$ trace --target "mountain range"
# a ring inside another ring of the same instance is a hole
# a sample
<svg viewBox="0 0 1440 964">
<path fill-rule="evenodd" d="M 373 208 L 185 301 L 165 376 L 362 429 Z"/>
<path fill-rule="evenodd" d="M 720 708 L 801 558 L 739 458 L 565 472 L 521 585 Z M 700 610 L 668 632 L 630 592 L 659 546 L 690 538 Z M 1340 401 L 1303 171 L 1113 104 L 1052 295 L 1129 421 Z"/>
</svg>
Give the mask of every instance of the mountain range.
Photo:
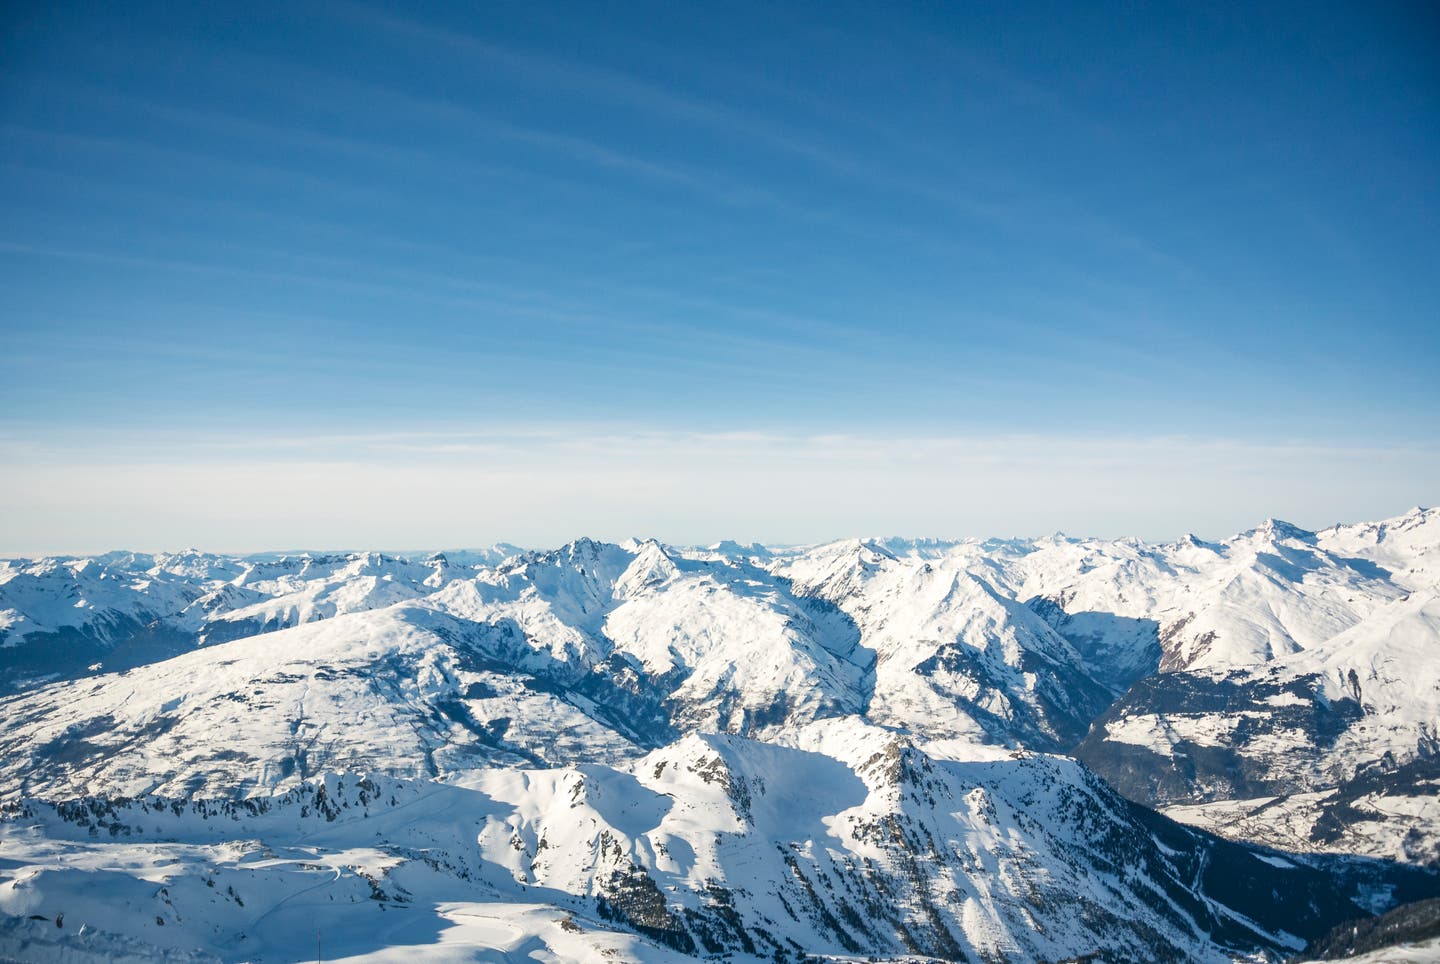
<svg viewBox="0 0 1440 964">
<path fill-rule="evenodd" d="M 1440 893 L 1440 511 L 1417 509 L 1395 519 L 1310 532 L 1274 519 L 1226 540 L 1149 544 L 1133 539 L 850 540 L 804 547 L 576 541 L 556 549 L 228 556 L 193 551 L 6 560 L 0 569 L 0 956 L 22 959 L 290 960 L 425 953 L 437 959 L 666 960 L 683 957 L 1008 961 L 1281 960 L 1339 923 Z"/>
</svg>

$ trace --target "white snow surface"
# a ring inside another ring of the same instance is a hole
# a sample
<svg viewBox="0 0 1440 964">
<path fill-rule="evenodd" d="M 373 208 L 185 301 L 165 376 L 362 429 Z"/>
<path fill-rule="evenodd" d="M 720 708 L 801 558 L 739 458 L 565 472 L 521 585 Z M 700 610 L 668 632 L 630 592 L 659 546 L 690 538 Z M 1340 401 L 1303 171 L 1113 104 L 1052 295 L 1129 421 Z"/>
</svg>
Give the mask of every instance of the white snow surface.
<svg viewBox="0 0 1440 964">
<path fill-rule="evenodd" d="M 297 960 L 321 950 L 327 960 L 666 960 L 716 944 L 741 957 L 771 958 L 777 946 L 842 959 L 915 953 L 1038 961 L 1104 948 L 1116 959 L 1143 959 L 1176 947 L 1192 960 L 1231 960 L 1255 933 L 1276 948 L 1304 943 L 1203 897 L 1204 920 L 1180 892 L 1195 885 L 1175 839 L 1163 842 L 1085 769 L 1060 756 L 1132 682 L 1162 671 L 1267 684 L 1267 702 L 1228 713 L 1131 714 L 1103 725 L 1108 741 L 1164 754 L 1186 744 L 1241 752 L 1304 782 L 1288 799 L 1216 799 L 1167 807 L 1178 820 L 1289 850 L 1328 849 L 1410 860 L 1396 834 L 1440 840 L 1440 810 L 1412 795 L 1367 797 L 1352 838 L 1328 847 L 1303 847 L 1336 780 L 1435 752 L 1440 698 L 1440 511 L 1418 509 L 1392 520 L 1307 532 L 1274 520 L 1225 541 L 852 539 L 813 547 L 576 542 L 551 551 L 300 554 L 236 558 L 189 551 L 0 562 L 0 852 L 0 956 L 24 960 Z M 1355 700 L 1363 711 L 1317 759 L 1307 734 L 1258 724 L 1307 703 L 1292 682 L 1312 679 L 1325 701 Z"/>
</svg>

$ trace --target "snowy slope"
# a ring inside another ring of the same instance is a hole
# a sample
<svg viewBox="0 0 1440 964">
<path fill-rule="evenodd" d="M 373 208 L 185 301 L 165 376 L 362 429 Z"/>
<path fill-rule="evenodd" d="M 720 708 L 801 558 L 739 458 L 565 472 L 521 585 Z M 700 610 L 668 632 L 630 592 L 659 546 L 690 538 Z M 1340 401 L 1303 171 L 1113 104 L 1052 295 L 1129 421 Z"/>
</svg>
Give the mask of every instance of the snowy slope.
<svg viewBox="0 0 1440 964">
<path fill-rule="evenodd" d="M 1148 545 L 1137 540 L 849 540 L 806 548 L 577 541 L 553 550 L 222 557 L 196 552 L 0 562 L 0 805 L 0 954 L 25 959 L 192 958 L 285 960 L 304 955 L 293 935 L 318 924 L 341 954 L 375 957 L 424 944 L 437 959 L 490 955 L 661 960 L 683 953 L 772 957 L 778 948 L 837 957 L 1039 960 L 1103 950 L 1116 960 L 1215 960 L 1300 947 L 1320 924 L 1434 893 L 1435 883 L 1412 865 L 1440 863 L 1440 566 L 1440 512 L 1416 510 L 1394 520 L 1309 532 L 1273 521 L 1227 540 Z M 1311 856 L 1258 852 L 1174 825 L 1117 795 L 1059 752 L 1074 751 L 1125 796 L 1217 834 Z M 1337 859 L 1324 853 L 1364 855 L 1402 864 Z"/>
<path fill-rule="evenodd" d="M 1372 562 L 1384 577 L 1408 589 L 1418 589 L 1440 585 L 1440 508 L 1414 508 L 1402 516 L 1378 522 L 1334 526 L 1317 533 L 1318 543 L 1331 554 Z"/>
<path fill-rule="evenodd" d="M 316 778 L 275 796 L 203 801 L 155 797 L 28 805 L 0 826 L 0 908 L 15 918 L 0 933 L 0 951 L 26 940 L 146 956 L 155 947 L 223 960 L 294 960 L 310 954 L 318 930 L 331 959 L 425 950 L 438 960 L 505 948 L 579 961 L 607 945 L 631 961 L 727 951 L 743 960 L 797 947 L 839 957 L 920 954 L 952 959 L 1034 960 L 1099 950 L 1112 960 L 1228 961 L 1237 953 L 1298 948 L 1327 918 L 1361 915 L 1356 881 L 1341 887 L 1316 869 L 1248 852 L 1133 809 L 1076 765 L 1060 758 L 987 752 L 964 763 L 932 759 L 890 731 L 834 720 L 797 730 L 793 748 L 730 736 L 690 736 L 621 768 L 593 765 L 540 770 L 480 768 L 448 782 L 353 776 Z M 1404 894 L 1424 884 L 1413 872 L 1389 881 Z"/>
<path fill-rule="evenodd" d="M 1015 568 L 1024 575 L 1019 594 L 1022 598 L 1049 600 L 1073 618 L 1100 620 L 1102 624 L 1121 621 L 1122 634 L 1135 619 L 1151 624 L 1160 647 L 1159 670 L 1226 668 L 1253 664 L 1308 648 L 1354 625 L 1379 606 L 1403 597 L 1409 589 L 1388 579 L 1385 571 L 1365 560 L 1327 551 L 1317 535 L 1274 520 L 1218 544 L 1189 537 L 1173 544 L 1153 547 L 1136 542 L 1063 542 L 1039 547 Z M 1440 544 L 1440 519 L 1431 523 L 1430 538 Z"/>
<path fill-rule="evenodd" d="M 868 718 L 880 723 L 904 726 L 932 738 L 964 737 L 1054 750 L 1071 744 L 1082 735 L 1089 721 L 1110 701 L 1111 695 L 1088 671 L 1077 651 L 1032 610 L 1000 592 L 982 576 L 955 559 L 898 558 L 876 543 L 854 541 L 822 547 L 777 568 L 800 594 L 831 601 L 853 620 L 864 644 L 876 655 Z"/>
<path fill-rule="evenodd" d="M 255 601 L 211 614 L 198 625 L 198 642 L 202 644 L 246 637 L 345 614 L 377 609 L 426 595 L 459 575 L 444 557 L 415 563 L 374 552 L 338 557 L 305 557 L 252 565 L 224 587 L 247 591 Z"/>
<path fill-rule="evenodd" d="M 629 740 L 547 690 L 530 675 L 486 669 L 520 662 L 531 651 L 523 636 L 507 625 L 464 622 L 430 609 L 409 605 L 361 615 L 355 614 L 201 649 L 124 673 L 46 687 L 3 703 L 7 726 L 0 738 L 4 793 L 56 798 L 88 794 L 240 795 L 288 787 L 323 771 L 384 772 L 421 778 L 496 760 L 515 763 L 621 758 L 639 751 Z"/>
</svg>

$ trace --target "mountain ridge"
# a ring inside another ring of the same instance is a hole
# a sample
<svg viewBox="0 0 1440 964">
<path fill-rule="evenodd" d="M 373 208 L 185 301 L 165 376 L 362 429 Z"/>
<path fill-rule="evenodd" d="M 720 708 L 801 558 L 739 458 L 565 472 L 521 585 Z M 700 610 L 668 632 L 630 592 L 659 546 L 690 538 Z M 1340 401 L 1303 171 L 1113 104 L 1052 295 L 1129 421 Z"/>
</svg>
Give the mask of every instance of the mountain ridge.
<svg viewBox="0 0 1440 964">
<path fill-rule="evenodd" d="M 332 841 L 333 886 L 288 863 L 273 886 L 364 898 L 385 907 L 468 906 L 410 918 L 479 941 L 466 915 L 504 904 L 535 947 L 604 946 L 624 955 L 797 953 L 1027 960 L 1103 951 L 1125 958 L 1225 960 L 1298 951 L 1324 914 L 1380 912 L 1398 900 L 1434 896 L 1440 819 L 1433 806 L 1440 682 L 1424 671 L 1440 648 L 1440 512 L 1421 509 L 1391 520 L 1309 532 L 1272 521 L 1218 543 L 1123 540 L 844 540 L 815 547 L 667 546 L 655 540 L 590 541 L 481 559 L 446 553 L 287 554 L 251 559 L 193 552 L 0 562 L 0 809 L 0 846 L 17 869 L 0 871 L 0 911 L 19 915 L 0 940 L 39 940 L 20 919 L 22 882 L 39 872 L 51 901 L 78 900 L 63 866 L 34 848 L 73 824 L 115 842 L 88 850 L 133 903 L 129 849 L 168 839 L 143 814 L 186 812 L 228 854 L 226 813 L 256 813 L 269 848 L 302 847 L 306 822 L 344 787 L 394 787 L 393 803 L 363 789 L 379 838 Z M 511 814 L 468 844 L 426 816 L 411 833 L 383 814 L 442 792 Z M 207 935 L 171 920 L 223 960 L 244 953 L 236 935 L 270 927 L 206 896 Z M 1204 869 L 1213 865 L 1290 877 L 1250 892 Z M 157 931 L 134 923 L 104 928 L 112 950 L 153 939 Z M 175 887 L 190 887 L 203 869 L 194 856 L 176 857 Z M 1137 878 L 1106 862 L 1116 847 L 1151 869 Z M 412 833 L 442 836 L 447 857 L 426 856 Z M 889 892 L 898 912 L 862 895 Z M 357 846 L 382 855 L 344 863 Z"/>
</svg>

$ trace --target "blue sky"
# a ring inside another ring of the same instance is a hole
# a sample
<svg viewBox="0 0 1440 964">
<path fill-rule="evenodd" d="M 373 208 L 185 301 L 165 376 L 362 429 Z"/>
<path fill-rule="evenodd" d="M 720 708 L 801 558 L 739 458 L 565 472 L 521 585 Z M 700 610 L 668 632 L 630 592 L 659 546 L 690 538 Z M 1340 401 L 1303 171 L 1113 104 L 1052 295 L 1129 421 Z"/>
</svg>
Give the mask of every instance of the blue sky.
<svg viewBox="0 0 1440 964">
<path fill-rule="evenodd" d="M 1440 19 L 1423 5 L 601 4 L 380 5 L 366 2 L 289 5 L 7 4 L 0 111 L 0 456 L 9 467 L 0 552 L 193 543 L 240 549 L 318 543 L 538 541 L 559 533 L 810 539 L 871 529 L 949 534 L 1043 531 L 1063 503 L 1066 529 L 1161 536 L 1286 514 L 1313 525 L 1435 501 L 1440 430 Z M 954 505 L 943 494 L 956 464 L 895 459 L 882 495 L 860 481 L 876 442 L 965 449 L 1007 469 Z M 797 468 L 786 497 L 828 485 L 850 494 L 822 512 L 763 513 L 771 445 L 802 452 L 852 439 L 842 464 L 817 456 Z M 370 492 L 323 524 L 280 523 L 276 499 L 325 513 L 335 491 L 427 460 L 449 488 Z M 620 451 L 650 500 L 524 501 L 560 473 L 578 487 L 611 471 Z M 675 460 L 714 438 L 759 440 L 712 465 L 722 490 L 700 497 Z M 262 478 L 252 520 L 233 530 L 217 523 L 213 495 L 239 476 Z M 1073 492 L 1073 446 L 1132 465 Z M 134 479 L 132 495 L 52 494 L 105 474 Z M 1230 453 L 1206 473 L 1164 474 L 1196 450 Z M 1174 491 L 1167 501 L 1122 490 L 1141 476 Z M 1280 467 L 1279 451 L 1309 453 L 1307 481 Z M 883 511 L 935 486 L 929 508 Z M 733 532 L 748 518 L 786 531 Z M 377 499 L 389 506 L 392 528 L 375 525 Z M 319 472 L 299 496 L 300 462 Z M 503 467 L 507 481 L 465 486 Z M 600 453 L 589 438 L 624 440 Z"/>
</svg>

